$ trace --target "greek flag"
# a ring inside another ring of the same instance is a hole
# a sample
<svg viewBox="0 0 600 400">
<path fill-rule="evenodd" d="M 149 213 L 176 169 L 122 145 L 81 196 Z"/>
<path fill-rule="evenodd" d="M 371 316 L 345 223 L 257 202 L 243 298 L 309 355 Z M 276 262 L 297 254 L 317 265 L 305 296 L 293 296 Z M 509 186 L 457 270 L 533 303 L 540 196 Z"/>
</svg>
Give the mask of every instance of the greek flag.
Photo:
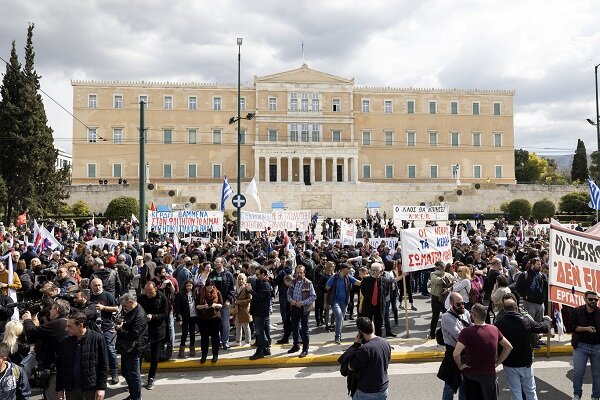
<svg viewBox="0 0 600 400">
<path fill-rule="evenodd" d="M 593 180 L 589 177 L 588 178 L 589 189 L 590 195 L 590 200 L 589 207 L 596 210 L 600 210 L 600 189 Z"/>
<path fill-rule="evenodd" d="M 224 212 L 225 208 L 225 203 L 226 201 L 234 192 L 228 181 L 226 177 L 224 177 L 224 180 L 222 188 L 221 205 L 221 211 Z"/>
</svg>

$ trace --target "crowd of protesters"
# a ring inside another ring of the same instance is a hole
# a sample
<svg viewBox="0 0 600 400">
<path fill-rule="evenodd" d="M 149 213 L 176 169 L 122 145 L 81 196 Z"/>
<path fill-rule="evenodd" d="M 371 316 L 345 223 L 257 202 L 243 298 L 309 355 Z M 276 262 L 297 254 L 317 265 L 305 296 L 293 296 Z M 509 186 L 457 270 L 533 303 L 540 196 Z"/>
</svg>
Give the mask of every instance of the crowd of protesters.
<svg viewBox="0 0 600 400">
<path fill-rule="evenodd" d="M 533 224 L 511 226 L 501 218 L 486 227 L 482 215 L 474 223 L 451 221 L 453 263 L 436 263 L 433 269 L 406 274 L 402 271 L 400 246 L 390 249 L 385 241 L 375 248 L 366 241 L 344 246 L 339 240 L 340 222 L 327 218 L 320 222 L 314 218 L 308 232 L 246 232 L 242 241 L 233 240 L 234 225 L 227 223 L 222 235 L 192 234 L 189 241 L 180 241 L 179 248 L 171 235 L 150 232 L 144 244 L 137 239 L 138 226 L 127 221 L 90 220 L 78 228 L 73 221 L 47 224 L 61 246 L 55 250 L 34 248 L 32 231 L 0 226 L 0 253 L 10 256 L 15 275 L 8 277 L 8 258 L 0 262 L 0 335 L 17 337 L 6 359 L 18 366 L 33 344 L 38 367 L 48 372 L 44 384 L 46 398 L 72 398 L 91 391 L 102 397 L 107 385 L 119 383 L 118 353 L 121 357 L 121 374 L 127 381 L 131 400 L 141 398 L 140 358 L 145 357 L 151 362 L 145 389 L 153 390 L 159 361 L 169 357 L 173 348 L 179 358 L 196 357 L 196 333 L 200 333 L 200 363 L 205 363 L 210 350 L 212 364 L 218 362 L 219 351 L 229 351 L 231 323 L 235 326 L 234 346 L 255 346 L 251 361 L 271 355 L 271 343 L 286 344 L 293 341 L 289 354 L 309 355 L 309 319 L 314 318 L 317 328 L 332 332 L 332 341 L 341 345 L 343 322 L 366 316 L 374 323 L 374 336 L 395 337 L 390 324 L 398 325 L 398 310 L 404 308 L 404 290 L 414 311 L 413 296 L 430 297 L 431 311 L 429 339 L 435 339 L 441 314 L 441 332 L 448 356 L 439 372 L 445 383 L 444 398 L 452 398 L 454 393 L 480 393 L 465 398 L 494 398 L 490 366 L 482 361 L 483 377 L 473 368 L 461 377 L 459 370 L 464 368 L 460 353 L 473 363 L 480 353 L 476 334 L 460 336 L 462 329 L 496 323 L 500 330 L 486 333 L 487 337 L 505 349 L 501 357 L 492 361 L 517 362 L 509 358 L 511 334 L 498 322 L 517 315 L 530 319 L 531 349 L 544 345 L 536 333 L 543 333 L 548 295 L 548 231 L 533 231 Z M 360 238 L 398 236 L 399 230 L 389 218 L 376 212 L 356 222 Z M 89 337 L 86 353 L 74 354 L 64 352 L 69 337 Z M 272 338 L 270 330 L 274 303 L 278 303 L 284 331 L 280 338 Z M 84 376 L 74 378 L 63 366 L 67 360 L 86 365 Z M 526 393 L 535 393 L 535 382 L 519 385 L 519 372 L 510 385 Z M 116 245 L 88 246 L 86 242 L 102 236 L 120 241 Z M 17 329 L 9 329 L 15 308 L 21 312 Z M 8 289 L 16 290 L 18 305 L 8 297 Z M 181 333 L 179 343 L 175 343 L 175 326 Z M 321 226 L 320 236 L 314 235 L 318 222 Z M 91 368 L 95 361 L 101 368 Z"/>
</svg>

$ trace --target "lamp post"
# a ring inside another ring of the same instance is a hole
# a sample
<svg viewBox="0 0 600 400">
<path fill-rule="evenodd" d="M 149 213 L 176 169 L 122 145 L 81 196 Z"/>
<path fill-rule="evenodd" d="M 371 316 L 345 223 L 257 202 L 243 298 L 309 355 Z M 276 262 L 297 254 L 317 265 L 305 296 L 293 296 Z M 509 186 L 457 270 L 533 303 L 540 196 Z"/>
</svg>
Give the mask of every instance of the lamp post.
<svg viewBox="0 0 600 400">
<path fill-rule="evenodd" d="M 140 151 L 139 158 L 139 231 L 139 241 L 143 243 L 146 239 L 146 222 L 147 214 L 145 208 L 145 174 L 146 170 L 145 155 L 145 135 L 144 118 L 145 100 L 140 100 L 140 117 L 139 140 L 140 145 L 139 150 Z"/>
<path fill-rule="evenodd" d="M 597 140 L 597 150 L 600 151 L 600 116 L 598 98 L 598 68 L 600 64 L 599 64 L 595 66 L 595 80 L 596 102 L 596 120 Z"/>
</svg>

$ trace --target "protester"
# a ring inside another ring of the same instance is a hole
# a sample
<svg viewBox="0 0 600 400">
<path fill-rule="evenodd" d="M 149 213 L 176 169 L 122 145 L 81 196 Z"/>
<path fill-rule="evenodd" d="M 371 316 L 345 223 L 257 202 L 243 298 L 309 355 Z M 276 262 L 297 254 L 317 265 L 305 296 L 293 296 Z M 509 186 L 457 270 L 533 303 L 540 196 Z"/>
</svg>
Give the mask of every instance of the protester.
<svg viewBox="0 0 600 400">
<path fill-rule="evenodd" d="M 96 305 L 96 310 L 100 312 L 100 316 L 101 322 L 100 326 L 106 345 L 111 375 L 110 383 L 114 385 L 119 383 L 118 374 L 118 364 L 116 348 L 116 332 L 113 315 L 119 311 L 119 304 L 112 294 L 104 290 L 102 279 L 96 278 L 91 280 L 91 289 L 90 302 Z"/>
<path fill-rule="evenodd" d="M 250 306 L 252 295 L 250 291 L 246 288 L 247 278 L 244 273 L 239 273 L 236 279 L 237 279 L 235 291 L 235 301 L 233 306 L 234 314 L 234 320 L 236 332 L 235 335 L 235 341 L 238 346 L 242 346 L 242 332 L 243 332 L 246 345 L 250 345 L 251 341 L 251 336 L 250 323 L 252 319 L 250 312 Z"/>
<path fill-rule="evenodd" d="M 350 275 L 351 265 L 346 263 L 340 265 L 339 272 L 329 278 L 326 285 L 327 295 L 327 302 L 331 307 L 335 319 L 334 340 L 335 344 L 341 344 L 343 322 L 347 307 L 350 301 L 353 286 L 361 286 L 361 281 Z"/>
<path fill-rule="evenodd" d="M 201 336 L 201 356 L 200 363 L 205 363 L 208 355 L 208 346 L 210 340 L 212 347 L 212 363 L 218 362 L 219 348 L 219 335 L 221 330 L 222 324 L 221 320 L 222 316 L 221 311 L 223 308 L 223 297 L 210 277 L 200 291 L 196 299 L 196 308 L 198 311 L 198 317 Z"/>
<path fill-rule="evenodd" d="M 434 271 L 430 273 L 431 287 L 431 303 L 432 315 L 430 325 L 430 332 L 428 339 L 435 339 L 435 332 L 439 319 L 440 312 L 444 312 L 444 305 L 445 299 L 449 292 L 449 290 L 452 286 L 455 278 L 449 273 L 444 270 L 445 267 L 443 261 L 436 261 Z"/>
<path fill-rule="evenodd" d="M 229 350 L 230 314 L 230 307 L 234 300 L 234 287 L 235 281 L 231 272 L 224 269 L 224 261 L 222 257 L 217 257 L 214 261 L 214 269 L 207 277 L 213 281 L 216 288 L 223 297 L 224 301 L 220 310 L 221 334 L 221 344 L 224 350 Z"/>
<path fill-rule="evenodd" d="M 147 390 L 153 390 L 155 385 L 154 382 L 158 365 L 159 349 L 166 336 L 166 321 L 168 317 L 168 307 L 167 300 L 164 294 L 158 291 L 154 282 L 147 282 L 144 290 L 144 294 L 140 297 L 139 304 L 143 309 L 148 323 L 148 341 L 150 344 L 150 365 L 146 387 Z"/>
<path fill-rule="evenodd" d="M 195 294 L 194 291 L 194 282 L 190 279 L 183 284 L 183 289 L 178 292 L 175 298 L 175 311 L 176 319 L 181 327 L 181 336 L 178 357 L 182 359 L 185 358 L 185 346 L 188 335 L 190 340 L 189 345 L 190 357 L 196 357 L 195 342 L 195 334 L 198 323 Z"/>
<path fill-rule="evenodd" d="M 6 343 L 0 343 L 0 398 L 8 400 L 28 400 L 31 395 L 31 390 L 29 384 L 27 375 L 22 367 L 8 360 L 10 352 L 9 347 Z"/>
<path fill-rule="evenodd" d="M 305 277 L 305 266 L 297 266 L 295 270 L 296 275 L 287 291 L 287 298 L 291 307 L 291 327 L 293 339 L 293 344 L 292 348 L 288 350 L 288 354 L 296 352 L 300 350 L 299 343 L 299 335 L 302 339 L 302 350 L 299 356 L 301 358 L 308 356 L 309 344 L 309 339 L 308 318 L 310 313 L 311 307 L 316 299 L 316 294 L 312 282 Z"/>
<path fill-rule="evenodd" d="M 270 345 L 268 341 L 270 326 L 270 316 L 271 298 L 273 290 L 268 278 L 268 272 L 266 268 L 260 267 L 255 286 L 253 287 L 249 282 L 246 286 L 247 290 L 251 291 L 252 297 L 250 312 L 254 321 L 257 348 L 255 354 L 250 357 L 250 360 L 257 360 L 271 354 Z"/>
<path fill-rule="evenodd" d="M 585 300 L 585 304 L 576 308 L 572 314 L 571 325 L 572 337 L 571 342 L 573 349 L 573 400 L 580 400 L 582 397 L 582 387 L 587 364 L 589 359 L 591 365 L 592 385 L 592 399 L 600 399 L 600 312 L 598 308 L 599 295 L 593 291 L 586 291 L 584 295 Z"/>
</svg>

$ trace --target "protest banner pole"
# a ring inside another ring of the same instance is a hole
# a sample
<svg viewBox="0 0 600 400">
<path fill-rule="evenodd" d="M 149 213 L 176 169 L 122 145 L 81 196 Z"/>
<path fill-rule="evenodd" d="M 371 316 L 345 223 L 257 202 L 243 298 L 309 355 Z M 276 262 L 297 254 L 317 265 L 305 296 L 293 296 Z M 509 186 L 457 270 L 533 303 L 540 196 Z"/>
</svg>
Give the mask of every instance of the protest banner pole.
<svg viewBox="0 0 600 400">
<path fill-rule="evenodd" d="M 546 357 L 549 358 L 550 356 L 551 335 L 551 330 L 550 328 L 547 334 L 547 346 Z M 552 313 L 553 311 L 552 304 L 551 300 L 548 300 L 548 314 L 552 320 Z"/>
<path fill-rule="evenodd" d="M 402 278 L 403 283 L 403 287 L 404 307 L 405 316 L 406 332 L 406 336 L 404 337 L 408 338 L 409 336 L 409 328 L 408 309 L 408 305 L 407 290 L 406 279 L 410 276 L 404 273 L 403 274 L 403 280 Z"/>
</svg>

